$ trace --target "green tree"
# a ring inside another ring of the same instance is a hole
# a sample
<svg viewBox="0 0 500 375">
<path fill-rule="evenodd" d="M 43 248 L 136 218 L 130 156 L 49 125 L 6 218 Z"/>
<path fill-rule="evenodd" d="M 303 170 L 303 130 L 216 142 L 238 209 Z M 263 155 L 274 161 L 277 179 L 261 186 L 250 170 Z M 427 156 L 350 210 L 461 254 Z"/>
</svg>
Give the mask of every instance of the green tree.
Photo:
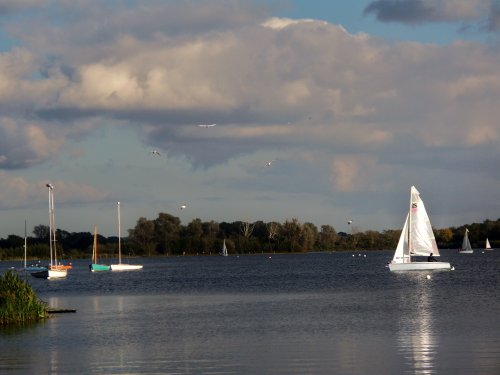
<svg viewBox="0 0 500 375">
<path fill-rule="evenodd" d="M 129 239 L 137 244 L 142 248 L 143 252 L 150 256 L 154 253 L 155 248 L 156 244 L 155 239 L 155 226 L 154 222 L 147 219 L 141 216 L 137 221 L 136 226 L 132 229 L 128 229 L 129 235 Z"/>
<path fill-rule="evenodd" d="M 154 220 L 155 236 L 155 240 L 157 244 L 157 248 L 158 252 L 162 254 L 177 253 L 180 247 L 179 243 L 181 227 L 181 223 L 179 218 L 166 213 L 160 213 L 157 219 Z"/>
<path fill-rule="evenodd" d="M 335 249 L 335 244 L 337 240 L 337 233 L 333 227 L 329 225 L 322 225 L 321 230 L 318 235 L 318 246 L 319 250 L 331 251 Z"/>
</svg>

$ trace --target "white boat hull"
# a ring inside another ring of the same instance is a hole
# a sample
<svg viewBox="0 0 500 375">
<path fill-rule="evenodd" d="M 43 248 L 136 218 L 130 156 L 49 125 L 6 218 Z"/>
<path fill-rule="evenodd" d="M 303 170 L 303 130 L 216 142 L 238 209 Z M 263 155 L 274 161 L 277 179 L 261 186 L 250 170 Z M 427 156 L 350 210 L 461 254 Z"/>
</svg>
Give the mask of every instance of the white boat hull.
<svg viewBox="0 0 500 375">
<path fill-rule="evenodd" d="M 56 269 L 54 270 L 47 269 L 43 270 L 30 273 L 35 277 L 37 278 L 54 279 L 63 278 L 67 277 L 67 270 L 65 269 Z"/>
<path fill-rule="evenodd" d="M 449 262 L 412 262 L 410 263 L 390 263 L 389 266 L 390 271 L 416 271 L 437 270 L 450 270 L 451 266 Z"/>
<path fill-rule="evenodd" d="M 137 270 L 143 268 L 143 265 L 139 265 L 123 264 L 112 264 L 109 268 L 113 271 Z"/>
<path fill-rule="evenodd" d="M 473 250 L 460 250 L 459 253 L 462 254 L 472 254 L 473 252 Z"/>
</svg>

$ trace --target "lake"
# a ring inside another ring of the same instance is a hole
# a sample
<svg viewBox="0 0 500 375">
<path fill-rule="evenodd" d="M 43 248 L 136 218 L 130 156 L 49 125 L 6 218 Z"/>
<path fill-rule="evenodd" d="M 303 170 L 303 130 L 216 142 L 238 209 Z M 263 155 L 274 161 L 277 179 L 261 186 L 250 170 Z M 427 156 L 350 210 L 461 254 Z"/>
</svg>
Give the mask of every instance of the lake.
<svg viewBox="0 0 500 375">
<path fill-rule="evenodd" d="M 454 271 L 391 273 L 385 266 L 393 251 L 236 256 L 143 258 L 129 260 L 145 265 L 140 271 L 89 273 L 87 260 L 75 260 L 66 280 L 28 279 L 40 297 L 52 307 L 77 309 L 77 313 L 56 315 L 44 322 L 16 329 L 0 329 L 0 372 L 14 374 L 287 374 L 500 374 L 500 250 L 485 252 L 477 249 L 472 256 L 442 249 L 442 257 L 455 267 Z M 12 266 L 21 266 L 20 262 L 0 262 L 1 272 Z"/>
</svg>

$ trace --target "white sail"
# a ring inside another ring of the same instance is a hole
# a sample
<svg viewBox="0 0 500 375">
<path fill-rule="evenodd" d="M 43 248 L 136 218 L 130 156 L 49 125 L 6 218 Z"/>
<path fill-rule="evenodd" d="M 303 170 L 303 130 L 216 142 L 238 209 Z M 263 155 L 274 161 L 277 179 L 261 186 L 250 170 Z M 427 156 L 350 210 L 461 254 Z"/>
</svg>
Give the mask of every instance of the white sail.
<svg viewBox="0 0 500 375">
<path fill-rule="evenodd" d="M 408 227 L 409 215 L 408 213 L 398 242 L 398 243 L 393 259 L 393 263 L 407 263 L 411 262 L 409 251 L 408 242 Z"/>
<path fill-rule="evenodd" d="M 492 248 L 489 242 L 488 238 L 487 237 L 486 242 L 485 249 L 487 250 L 491 250 Z"/>
<path fill-rule="evenodd" d="M 435 256 L 440 256 L 439 251 L 435 239 L 429 217 L 428 216 L 423 202 L 420 198 L 420 194 L 414 186 L 411 187 L 411 197 L 410 220 L 411 224 L 410 229 L 410 255 L 428 256 L 432 253 Z"/>
<path fill-rule="evenodd" d="M 462 250 L 471 250 L 472 248 L 470 242 L 468 238 L 468 234 L 469 230 L 467 229 L 466 228 L 462 244 Z"/>
<path fill-rule="evenodd" d="M 437 262 L 432 256 L 440 256 L 439 251 L 435 239 L 430 221 L 418 191 L 414 186 L 412 186 L 410 196 L 410 207 L 403 228 L 393 259 L 389 264 L 389 270 L 394 271 L 436 270 L 448 270 L 452 268 L 448 262 Z M 416 261 L 412 260 L 411 256 L 428 256 L 428 262 Z"/>
<path fill-rule="evenodd" d="M 458 253 L 469 254 L 473 253 L 473 250 L 471 246 L 470 242 L 468 238 L 468 229 L 466 228 L 462 244 L 461 248 Z"/>
<path fill-rule="evenodd" d="M 225 238 L 223 241 L 223 247 L 221 253 L 222 256 L 228 256 L 227 248 L 225 242 Z"/>
</svg>

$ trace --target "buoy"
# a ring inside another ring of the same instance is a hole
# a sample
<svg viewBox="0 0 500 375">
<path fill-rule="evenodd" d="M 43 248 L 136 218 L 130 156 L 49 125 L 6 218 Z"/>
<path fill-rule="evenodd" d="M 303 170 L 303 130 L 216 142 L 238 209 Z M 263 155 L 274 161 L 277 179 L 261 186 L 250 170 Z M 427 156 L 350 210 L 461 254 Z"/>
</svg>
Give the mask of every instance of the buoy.
<svg viewBox="0 0 500 375">
<path fill-rule="evenodd" d="M 425 277 L 428 279 L 431 279 L 431 276 L 429 274 Z"/>
<path fill-rule="evenodd" d="M 366 258 L 366 254 L 364 254 L 365 259 Z"/>
<path fill-rule="evenodd" d="M 453 267 L 451 267 L 452 272 L 454 270 L 456 269 Z"/>
<path fill-rule="evenodd" d="M 354 255 L 353 253 L 352 257 L 356 256 Z"/>
</svg>

